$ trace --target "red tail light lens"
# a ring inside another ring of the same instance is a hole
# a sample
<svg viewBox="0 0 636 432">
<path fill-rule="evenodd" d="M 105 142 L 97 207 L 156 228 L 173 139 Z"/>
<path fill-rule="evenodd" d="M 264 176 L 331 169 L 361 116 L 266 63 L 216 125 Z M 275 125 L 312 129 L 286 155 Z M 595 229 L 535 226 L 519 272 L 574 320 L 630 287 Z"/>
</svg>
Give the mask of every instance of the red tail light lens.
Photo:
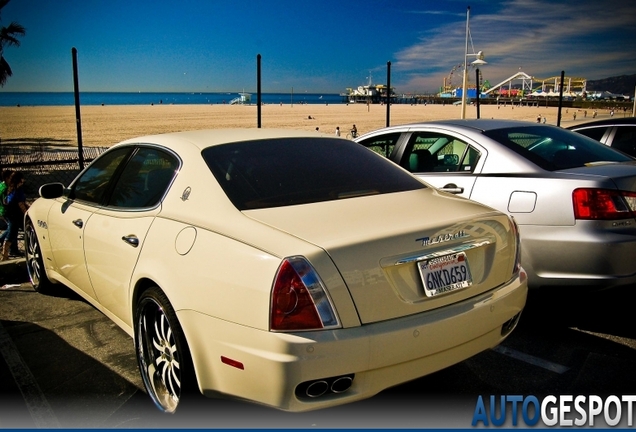
<svg viewBox="0 0 636 432">
<path fill-rule="evenodd" d="M 283 331 L 313 330 L 328 328 L 338 328 L 339 324 L 332 305 L 324 287 L 313 267 L 302 257 L 292 257 L 284 260 L 280 266 L 273 285 L 270 318 L 270 330 Z"/>
<path fill-rule="evenodd" d="M 635 218 L 634 212 L 636 209 L 636 193 L 623 191 L 600 189 L 581 188 L 577 189 L 573 192 L 573 202 L 575 218 L 585 220 L 612 220 L 630 218 Z"/>
<path fill-rule="evenodd" d="M 513 232 L 515 239 L 516 243 L 515 254 L 515 258 L 513 266 L 513 274 L 517 274 L 521 269 L 521 245 L 519 228 L 514 217 L 510 217 L 511 223 L 511 228 Z"/>
</svg>

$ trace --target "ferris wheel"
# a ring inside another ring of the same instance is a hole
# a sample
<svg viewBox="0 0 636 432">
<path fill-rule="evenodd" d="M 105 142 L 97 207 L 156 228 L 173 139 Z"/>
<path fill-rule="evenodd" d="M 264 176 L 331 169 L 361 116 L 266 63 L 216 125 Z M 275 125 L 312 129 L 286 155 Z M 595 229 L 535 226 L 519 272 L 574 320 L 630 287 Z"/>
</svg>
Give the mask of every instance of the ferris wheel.
<svg viewBox="0 0 636 432">
<path fill-rule="evenodd" d="M 461 86 L 463 77 L 463 72 L 464 64 L 456 64 L 450 71 L 444 82 L 444 91 L 452 91 L 456 87 Z M 469 65 L 467 78 L 467 82 L 470 83 L 471 81 L 471 76 L 470 71 L 475 70 L 475 66 Z M 479 84 L 480 88 L 484 86 L 483 76 L 480 69 L 479 78 Z M 455 84 L 453 84 L 453 79 L 457 80 Z"/>
</svg>

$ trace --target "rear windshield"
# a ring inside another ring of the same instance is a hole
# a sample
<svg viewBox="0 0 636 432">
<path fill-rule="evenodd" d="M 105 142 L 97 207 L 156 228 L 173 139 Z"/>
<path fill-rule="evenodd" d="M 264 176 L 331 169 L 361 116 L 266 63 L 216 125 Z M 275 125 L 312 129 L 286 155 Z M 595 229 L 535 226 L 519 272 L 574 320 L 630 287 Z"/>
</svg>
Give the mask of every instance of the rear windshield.
<svg viewBox="0 0 636 432">
<path fill-rule="evenodd" d="M 386 159 L 352 141 L 333 138 L 282 138 L 278 139 L 251 141 L 209 147 L 202 152 L 203 157 L 230 200 L 240 210 L 244 210 L 302 204 L 349 198 L 366 195 L 391 193 L 425 188 L 425 185 Z"/>
<path fill-rule="evenodd" d="M 520 127 L 497 129 L 484 132 L 485 135 L 505 145 L 512 150 L 544 169 L 553 171 L 590 165 L 606 162 L 621 162 L 634 160 L 628 156 L 614 150 L 607 146 L 580 134 L 557 127 L 549 126 L 526 126 Z"/>
</svg>

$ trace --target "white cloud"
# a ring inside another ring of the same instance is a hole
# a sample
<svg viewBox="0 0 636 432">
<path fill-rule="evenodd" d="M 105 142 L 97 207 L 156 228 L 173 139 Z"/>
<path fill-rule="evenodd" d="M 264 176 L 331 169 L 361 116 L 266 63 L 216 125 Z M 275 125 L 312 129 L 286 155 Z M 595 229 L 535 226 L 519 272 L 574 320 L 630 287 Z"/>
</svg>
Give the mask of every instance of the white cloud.
<svg viewBox="0 0 636 432">
<path fill-rule="evenodd" d="M 488 65 L 481 69 L 485 77 L 492 83 L 498 82 L 516 73 L 520 69 L 533 76 L 544 78 L 560 74 L 561 69 L 568 75 L 594 79 L 636 72 L 636 57 L 634 53 L 636 14 L 636 3 L 619 0 L 595 0 L 567 1 L 514 0 L 501 3 L 499 10 L 494 13 L 481 13 L 478 5 L 470 10 L 470 33 L 475 51 L 484 51 Z M 442 85 L 444 79 L 455 65 L 463 64 L 466 33 L 465 28 L 465 14 L 454 22 L 425 30 L 417 42 L 397 52 L 393 68 L 408 78 L 401 86 L 434 91 Z M 423 11 L 427 14 L 435 14 L 435 11 Z M 469 53 L 474 52 L 469 43 Z M 469 62 L 475 58 L 468 56 Z"/>
</svg>

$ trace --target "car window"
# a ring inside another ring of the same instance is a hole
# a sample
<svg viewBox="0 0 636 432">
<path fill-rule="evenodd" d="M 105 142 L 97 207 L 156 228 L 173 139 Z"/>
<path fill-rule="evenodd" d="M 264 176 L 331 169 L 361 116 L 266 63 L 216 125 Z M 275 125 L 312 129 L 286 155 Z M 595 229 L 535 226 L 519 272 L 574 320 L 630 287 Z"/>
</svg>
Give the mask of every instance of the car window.
<svg viewBox="0 0 636 432">
<path fill-rule="evenodd" d="M 636 126 L 620 126 L 622 127 L 617 127 L 611 146 L 632 156 L 636 157 Z"/>
<path fill-rule="evenodd" d="M 364 146 L 388 158 L 391 154 L 401 134 L 400 132 L 395 132 L 397 133 L 392 133 L 369 138 L 359 142 Z"/>
<path fill-rule="evenodd" d="M 217 180 L 233 204 L 240 210 L 276 207 L 350 198 L 367 195 L 398 192 L 426 188 L 424 184 L 414 177 L 396 167 L 391 161 L 369 151 L 356 142 L 333 138 L 283 138 L 243 142 L 214 146 L 203 150 L 202 155 Z"/>
<path fill-rule="evenodd" d="M 473 172 L 478 161 L 481 155 L 479 151 L 465 142 L 449 135 L 435 132 L 415 132 L 411 136 L 401 160 L 401 165 L 411 172 Z"/>
<path fill-rule="evenodd" d="M 104 153 L 91 164 L 71 186 L 69 198 L 84 201 L 89 203 L 100 204 L 104 201 L 105 194 L 109 188 L 110 181 L 114 176 L 121 163 L 126 159 L 133 149 L 130 148 L 120 148 Z"/>
<path fill-rule="evenodd" d="M 173 178 L 179 162 L 174 155 L 158 149 L 149 147 L 140 147 L 126 164 L 118 178 L 108 201 L 108 206 L 122 208 L 144 208 L 156 206 L 165 193 Z"/>
<path fill-rule="evenodd" d="M 594 127 L 592 128 L 588 128 L 580 129 L 576 130 L 576 132 L 589 137 L 600 142 L 607 129 L 607 127 Z"/>
<path fill-rule="evenodd" d="M 485 135 L 499 142 L 544 169 L 553 171 L 583 166 L 600 162 L 620 162 L 632 160 L 631 158 L 581 134 L 553 126 L 529 126 L 525 127 L 502 128 L 483 132 Z"/>
</svg>

